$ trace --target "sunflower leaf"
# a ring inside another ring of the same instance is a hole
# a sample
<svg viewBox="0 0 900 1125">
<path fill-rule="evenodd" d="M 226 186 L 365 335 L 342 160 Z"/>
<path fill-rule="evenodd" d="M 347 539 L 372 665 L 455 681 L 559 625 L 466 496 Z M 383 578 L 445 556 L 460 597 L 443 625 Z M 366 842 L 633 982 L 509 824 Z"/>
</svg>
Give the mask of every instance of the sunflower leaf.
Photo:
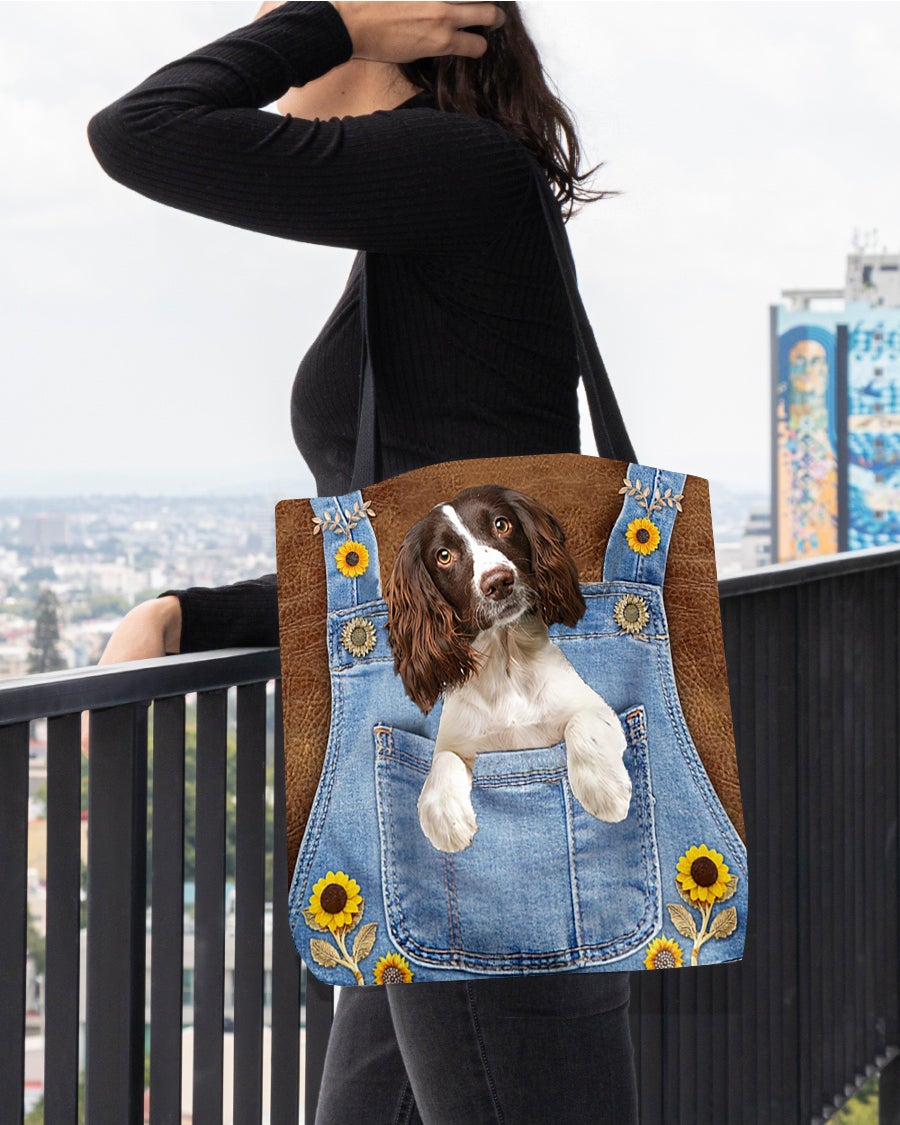
<svg viewBox="0 0 900 1125">
<path fill-rule="evenodd" d="M 354 961 L 359 962 L 370 954 L 374 946 L 378 922 L 367 923 L 367 924 L 360 929 L 354 941 L 352 951 L 352 956 Z"/>
<path fill-rule="evenodd" d="M 320 932 L 327 932 L 327 927 L 322 925 L 316 921 L 315 912 L 309 907 L 305 907 L 302 911 L 303 914 L 308 926 L 314 930 Z"/>
<path fill-rule="evenodd" d="M 724 892 L 721 896 L 720 901 L 724 901 L 730 898 L 736 893 L 738 882 L 738 876 L 730 873 L 726 881 L 726 888 Z"/>
<path fill-rule="evenodd" d="M 695 940 L 697 936 L 697 932 L 696 925 L 692 916 L 687 909 L 679 904 L 665 904 L 673 924 L 680 934 L 688 939 Z"/>
<path fill-rule="evenodd" d="M 737 910 L 733 907 L 728 907 L 718 913 L 714 919 L 708 931 L 711 937 L 722 939 L 728 937 L 737 928 Z"/>
<path fill-rule="evenodd" d="M 310 942 L 310 950 L 313 960 L 318 964 L 324 967 L 334 967 L 340 964 L 340 952 L 327 942 L 320 939 L 312 939 Z"/>
</svg>

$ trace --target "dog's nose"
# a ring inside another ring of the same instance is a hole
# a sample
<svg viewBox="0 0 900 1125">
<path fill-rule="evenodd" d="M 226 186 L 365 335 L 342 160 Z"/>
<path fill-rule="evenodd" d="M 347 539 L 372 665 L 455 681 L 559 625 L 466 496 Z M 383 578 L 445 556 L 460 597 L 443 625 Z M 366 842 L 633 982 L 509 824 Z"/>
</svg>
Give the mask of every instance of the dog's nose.
<svg viewBox="0 0 900 1125">
<path fill-rule="evenodd" d="M 492 600 L 501 600 L 507 597 L 512 591 L 515 580 L 514 574 L 510 569 L 503 567 L 497 567 L 482 575 L 480 586 L 481 591 L 485 598 Z"/>
</svg>

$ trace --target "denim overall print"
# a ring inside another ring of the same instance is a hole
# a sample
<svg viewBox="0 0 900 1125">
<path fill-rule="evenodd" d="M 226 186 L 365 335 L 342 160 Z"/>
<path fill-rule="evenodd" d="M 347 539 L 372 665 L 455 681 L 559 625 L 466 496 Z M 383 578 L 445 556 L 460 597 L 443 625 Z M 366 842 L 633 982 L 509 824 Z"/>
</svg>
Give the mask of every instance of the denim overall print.
<svg viewBox="0 0 900 1125">
<path fill-rule="evenodd" d="M 421 981 L 562 971 L 621 971 L 701 965 L 738 959 L 742 956 L 747 914 L 746 850 L 705 772 L 682 714 L 673 669 L 662 591 L 667 554 L 685 475 L 631 463 L 621 489 L 623 505 L 605 550 L 602 582 L 580 584 L 588 610 L 575 629 L 553 624 L 549 634 L 585 682 L 614 708 L 627 738 L 624 762 L 633 783 L 628 817 L 612 824 L 591 817 L 573 796 L 567 777 L 565 744 L 522 750 L 483 751 L 475 757 L 471 797 L 479 828 L 470 846 L 454 854 L 435 849 L 420 827 L 416 805 L 431 762 L 440 716 L 440 703 L 426 716 L 405 694 L 386 635 L 387 609 L 380 586 L 375 526 L 360 492 L 311 500 L 325 550 L 332 717 L 324 765 L 293 874 L 289 910 L 296 947 L 316 977 L 336 985 Z"/>
</svg>

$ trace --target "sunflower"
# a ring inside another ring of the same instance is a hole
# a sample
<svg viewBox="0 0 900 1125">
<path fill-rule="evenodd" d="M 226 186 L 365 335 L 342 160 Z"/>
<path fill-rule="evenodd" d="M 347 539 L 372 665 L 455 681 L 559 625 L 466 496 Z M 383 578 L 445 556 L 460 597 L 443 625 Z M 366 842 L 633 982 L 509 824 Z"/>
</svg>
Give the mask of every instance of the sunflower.
<svg viewBox="0 0 900 1125">
<path fill-rule="evenodd" d="M 365 545 L 356 541 L 348 540 L 342 544 L 336 553 L 335 560 L 339 570 L 345 577 L 356 577 L 364 574 L 367 569 L 369 561 L 369 554 Z"/>
<path fill-rule="evenodd" d="M 363 905 L 359 884 L 342 872 L 329 871 L 326 876 L 314 885 L 309 905 L 317 923 L 333 932 L 351 924 Z"/>
<path fill-rule="evenodd" d="M 341 632 L 341 641 L 345 648 L 353 655 L 357 657 L 365 656 L 375 648 L 377 641 L 374 625 L 369 619 L 361 617 L 354 617 L 345 624 Z"/>
<path fill-rule="evenodd" d="M 614 619 L 625 632 L 634 635 L 640 633 L 649 620 L 650 615 L 648 605 L 644 597 L 631 593 L 626 593 L 616 601 L 613 613 Z"/>
<path fill-rule="evenodd" d="M 629 522 L 625 532 L 628 545 L 632 550 L 643 555 L 647 555 L 657 549 L 660 541 L 660 532 L 656 525 L 649 519 L 645 517 L 638 517 Z"/>
<path fill-rule="evenodd" d="M 408 983 L 412 981 L 414 975 L 407 960 L 400 953 L 392 952 L 380 958 L 376 963 L 373 969 L 375 984 L 400 983 Z"/>
<path fill-rule="evenodd" d="M 686 898 L 689 897 L 692 903 L 699 903 L 701 907 L 707 904 L 711 905 L 724 897 L 729 885 L 729 870 L 721 854 L 708 848 L 704 843 L 690 848 L 678 861 L 676 881 Z"/>
<path fill-rule="evenodd" d="M 679 967 L 683 966 L 683 955 L 682 950 L 678 943 L 667 937 L 663 936 L 651 941 L 647 949 L 647 955 L 644 960 L 644 964 L 647 969 L 663 969 Z"/>
</svg>

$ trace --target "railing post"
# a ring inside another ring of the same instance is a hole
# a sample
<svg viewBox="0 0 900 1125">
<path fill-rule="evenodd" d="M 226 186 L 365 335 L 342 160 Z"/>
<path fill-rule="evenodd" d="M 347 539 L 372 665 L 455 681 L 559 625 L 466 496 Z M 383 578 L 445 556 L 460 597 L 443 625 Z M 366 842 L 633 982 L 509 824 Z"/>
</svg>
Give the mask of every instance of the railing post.
<svg viewBox="0 0 900 1125">
<path fill-rule="evenodd" d="M 0 973 L 0 1077 L 0 1104 L 10 1125 L 19 1125 L 23 1116 L 25 981 L 27 908 L 26 889 L 29 725 L 25 722 L 0 728 L 0 879 L 0 901 L 2 905 Z"/>
<path fill-rule="evenodd" d="M 334 1003 L 334 987 L 319 980 L 307 969 L 305 976 L 306 1056 L 305 1061 L 305 1119 L 310 1122 L 315 1120 L 324 1068 L 325 1057 L 333 1021 Z"/>
<path fill-rule="evenodd" d="M 261 1120 L 263 1096 L 263 1007 L 265 871 L 266 688 L 264 683 L 240 686 L 237 691 L 235 922 L 234 1061 L 233 1115 L 236 1122 L 256 1123 Z"/>
<path fill-rule="evenodd" d="M 223 1073 L 225 877 L 225 855 L 227 752 L 227 690 L 215 690 L 200 693 L 197 700 L 196 755 L 195 928 L 193 1092 L 193 1119 L 196 1125 L 220 1125 L 223 1114 Z"/>
<path fill-rule="evenodd" d="M 153 722 L 152 883 L 151 1026 L 150 1057 L 150 1125 L 167 1125 L 179 1121 L 181 1114 L 183 974 L 185 748 L 185 699 L 180 696 L 155 701 Z"/>
<path fill-rule="evenodd" d="M 131 704 L 92 712 L 90 730 L 88 849 L 86 1116 L 91 1125 L 120 1125 L 143 1122 L 146 903 L 147 707 L 142 704 Z"/>
<path fill-rule="evenodd" d="M 47 912 L 45 993 L 44 1114 L 46 1122 L 76 1122 L 79 1084 L 79 1021 L 81 889 L 81 715 L 77 712 L 48 720 L 47 835 Z"/>
<path fill-rule="evenodd" d="M 290 881 L 288 876 L 285 815 L 286 795 L 284 780 L 284 756 L 281 685 L 280 680 L 275 685 L 274 744 L 273 751 L 274 795 L 273 824 L 273 892 L 272 985 L 271 1122 L 297 1121 L 299 1114 L 300 1082 L 300 1060 L 299 1051 L 301 994 L 300 990 L 301 962 L 293 941 L 288 918 L 288 894 Z"/>
</svg>

